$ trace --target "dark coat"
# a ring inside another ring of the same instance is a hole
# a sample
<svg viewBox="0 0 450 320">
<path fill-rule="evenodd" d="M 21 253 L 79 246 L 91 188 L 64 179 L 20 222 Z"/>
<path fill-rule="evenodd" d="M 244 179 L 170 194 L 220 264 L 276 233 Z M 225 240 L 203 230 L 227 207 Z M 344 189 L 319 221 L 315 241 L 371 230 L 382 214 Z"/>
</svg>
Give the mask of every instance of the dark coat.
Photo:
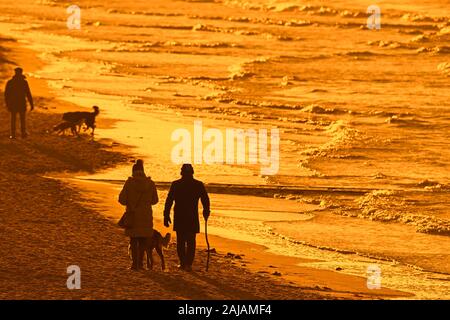
<svg viewBox="0 0 450 320">
<path fill-rule="evenodd" d="M 174 222 L 173 227 L 175 232 L 190 233 L 200 233 L 200 228 L 198 206 L 199 199 L 201 200 L 203 208 L 203 214 L 209 216 L 210 210 L 210 203 L 209 198 L 203 183 L 193 178 L 188 177 L 177 180 L 172 183 L 165 203 L 164 217 L 170 217 L 170 213 L 173 202 L 175 202 L 174 211 Z"/>
<path fill-rule="evenodd" d="M 27 98 L 32 108 L 33 108 L 33 101 L 30 89 L 28 83 L 23 75 L 16 75 L 7 82 L 4 93 L 6 106 L 10 112 L 26 112 L 26 100 Z"/>
<path fill-rule="evenodd" d="M 150 177 L 146 177 L 144 173 L 143 173 L 130 177 L 129 177 L 124 186 L 119 196 L 119 203 L 126 206 L 129 209 L 134 212 L 133 227 L 125 229 L 125 234 L 130 237 L 152 237 L 153 231 L 153 223 L 152 206 L 158 202 L 158 197 L 155 184 Z"/>
</svg>

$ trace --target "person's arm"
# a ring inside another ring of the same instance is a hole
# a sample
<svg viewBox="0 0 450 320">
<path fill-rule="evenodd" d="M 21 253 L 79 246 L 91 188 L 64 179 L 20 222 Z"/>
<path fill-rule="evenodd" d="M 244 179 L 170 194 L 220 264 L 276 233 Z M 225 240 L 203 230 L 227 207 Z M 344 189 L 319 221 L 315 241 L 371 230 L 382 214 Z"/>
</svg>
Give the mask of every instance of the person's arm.
<svg viewBox="0 0 450 320">
<path fill-rule="evenodd" d="M 171 210 L 174 200 L 174 184 L 172 183 L 168 194 L 165 202 L 164 217 L 164 224 L 167 228 L 171 222 L 170 215 Z"/>
<path fill-rule="evenodd" d="M 25 82 L 26 86 L 26 95 L 28 100 L 30 104 L 31 110 L 30 108 L 31 112 L 34 108 L 34 105 L 32 95 L 27 81 Z"/>
<path fill-rule="evenodd" d="M 156 187 L 155 183 L 152 180 L 151 182 L 152 192 L 152 196 L 151 205 L 153 205 L 157 204 L 159 200 Z"/>
<path fill-rule="evenodd" d="M 4 95 L 5 103 L 6 106 L 8 110 L 10 110 L 10 106 L 9 102 L 10 98 L 10 94 L 11 86 L 10 81 L 8 81 L 5 87 Z"/>
<path fill-rule="evenodd" d="M 208 220 L 210 213 L 210 200 L 207 192 L 205 187 L 203 183 L 201 183 L 200 188 L 200 197 L 203 208 L 203 216 L 205 220 Z"/>
<path fill-rule="evenodd" d="M 128 179 L 125 183 L 123 188 L 119 195 L 119 203 L 125 206 L 128 204 L 128 188 L 129 186 Z"/>
</svg>

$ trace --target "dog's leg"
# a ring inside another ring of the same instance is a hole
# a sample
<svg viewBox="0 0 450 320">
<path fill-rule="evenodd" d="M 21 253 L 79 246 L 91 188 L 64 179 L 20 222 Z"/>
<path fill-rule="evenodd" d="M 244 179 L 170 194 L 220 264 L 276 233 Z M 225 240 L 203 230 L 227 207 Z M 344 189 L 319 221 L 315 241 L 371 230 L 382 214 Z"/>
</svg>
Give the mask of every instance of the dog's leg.
<svg viewBox="0 0 450 320">
<path fill-rule="evenodd" d="M 146 255 L 146 260 L 147 268 L 148 270 L 152 269 L 150 267 L 150 256 L 148 250 L 148 249 L 147 247 L 145 251 Z"/>
<path fill-rule="evenodd" d="M 165 270 L 165 262 L 163 253 L 162 248 L 162 246 L 158 246 L 157 245 L 156 250 L 160 258 L 161 262 L 161 266 L 163 271 Z"/>
<path fill-rule="evenodd" d="M 151 270 L 153 269 L 154 259 L 153 261 L 153 256 L 152 251 L 153 253 L 153 248 L 150 247 L 147 251 L 147 257 L 149 262 L 150 260 L 150 264 L 149 265 L 147 261 L 147 263 L 149 267 L 150 271 Z"/>
</svg>

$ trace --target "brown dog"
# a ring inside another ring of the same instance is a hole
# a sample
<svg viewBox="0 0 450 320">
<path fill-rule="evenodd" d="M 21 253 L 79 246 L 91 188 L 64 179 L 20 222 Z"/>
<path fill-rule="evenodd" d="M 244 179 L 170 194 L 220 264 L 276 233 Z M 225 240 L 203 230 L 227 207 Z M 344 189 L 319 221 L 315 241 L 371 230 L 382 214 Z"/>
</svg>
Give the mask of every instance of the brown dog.
<svg viewBox="0 0 450 320">
<path fill-rule="evenodd" d="M 153 230 L 153 236 L 150 238 L 146 238 L 146 243 L 145 250 L 147 258 L 147 268 L 151 270 L 153 267 L 154 262 L 152 253 L 154 248 L 160 257 L 162 270 L 165 270 L 165 262 L 163 252 L 163 247 L 167 248 L 170 242 L 171 238 L 171 234 L 169 233 L 166 234 L 165 237 L 162 237 L 161 233 L 156 230 Z M 131 244 L 129 244 L 128 249 L 128 253 L 131 258 Z"/>
<path fill-rule="evenodd" d="M 100 114 L 100 110 L 98 106 L 93 106 L 93 112 L 68 112 L 64 113 L 62 119 L 66 122 L 74 124 L 72 125 L 80 126 L 84 123 L 86 127 L 85 131 L 89 130 L 87 129 L 92 129 L 91 136 L 92 134 L 93 137 L 96 126 L 95 121 L 96 123 L 96 117 Z"/>
<path fill-rule="evenodd" d="M 153 249 L 156 249 L 156 251 L 160 258 L 162 270 L 165 270 L 165 262 L 163 252 L 163 247 L 166 248 L 168 247 L 171 237 L 171 233 L 167 233 L 163 239 L 162 234 L 155 230 L 153 230 L 153 234 L 152 238 L 147 238 L 146 254 L 147 256 L 147 267 L 151 270 L 153 267 L 153 254 L 152 256 Z"/>
</svg>

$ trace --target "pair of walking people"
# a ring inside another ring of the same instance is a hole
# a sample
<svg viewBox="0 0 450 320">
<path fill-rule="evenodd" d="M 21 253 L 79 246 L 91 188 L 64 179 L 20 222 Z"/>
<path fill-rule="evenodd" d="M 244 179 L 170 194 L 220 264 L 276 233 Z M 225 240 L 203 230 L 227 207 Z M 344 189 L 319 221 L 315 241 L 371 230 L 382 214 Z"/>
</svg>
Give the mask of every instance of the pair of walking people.
<svg viewBox="0 0 450 320">
<path fill-rule="evenodd" d="M 200 232 L 200 227 L 198 209 L 198 205 L 199 199 L 202 203 L 204 220 L 208 220 L 210 213 L 210 203 L 209 198 L 203 183 L 193 178 L 194 170 L 191 164 L 184 164 L 181 169 L 181 179 L 177 180 L 172 183 L 165 203 L 164 216 L 164 226 L 169 227 L 172 222 L 170 215 L 173 203 L 175 203 L 174 210 L 174 219 L 173 228 L 177 236 L 177 251 L 180 263 L 179 267 L 184 270 L 191 271 L 195 256 L 196 242 L 196 234 Z M 152 206 L 159 202 L 156 186 L 154 182 L 145 174 L 142 160 L 137 160 L 132 169 L 132 175 L 126 182 L 119 196 L 119 202 L 129 208 L 133 208 L 134 217 L 132 227 L 125 229 L 125 233 L 130 239 L 132 259 L 133 259 L 132 270 L 138 270 L 143 268 L 143 261 L 146 239 L 152 237 L 153 231 L 153 217 Z"/>
</svg>

